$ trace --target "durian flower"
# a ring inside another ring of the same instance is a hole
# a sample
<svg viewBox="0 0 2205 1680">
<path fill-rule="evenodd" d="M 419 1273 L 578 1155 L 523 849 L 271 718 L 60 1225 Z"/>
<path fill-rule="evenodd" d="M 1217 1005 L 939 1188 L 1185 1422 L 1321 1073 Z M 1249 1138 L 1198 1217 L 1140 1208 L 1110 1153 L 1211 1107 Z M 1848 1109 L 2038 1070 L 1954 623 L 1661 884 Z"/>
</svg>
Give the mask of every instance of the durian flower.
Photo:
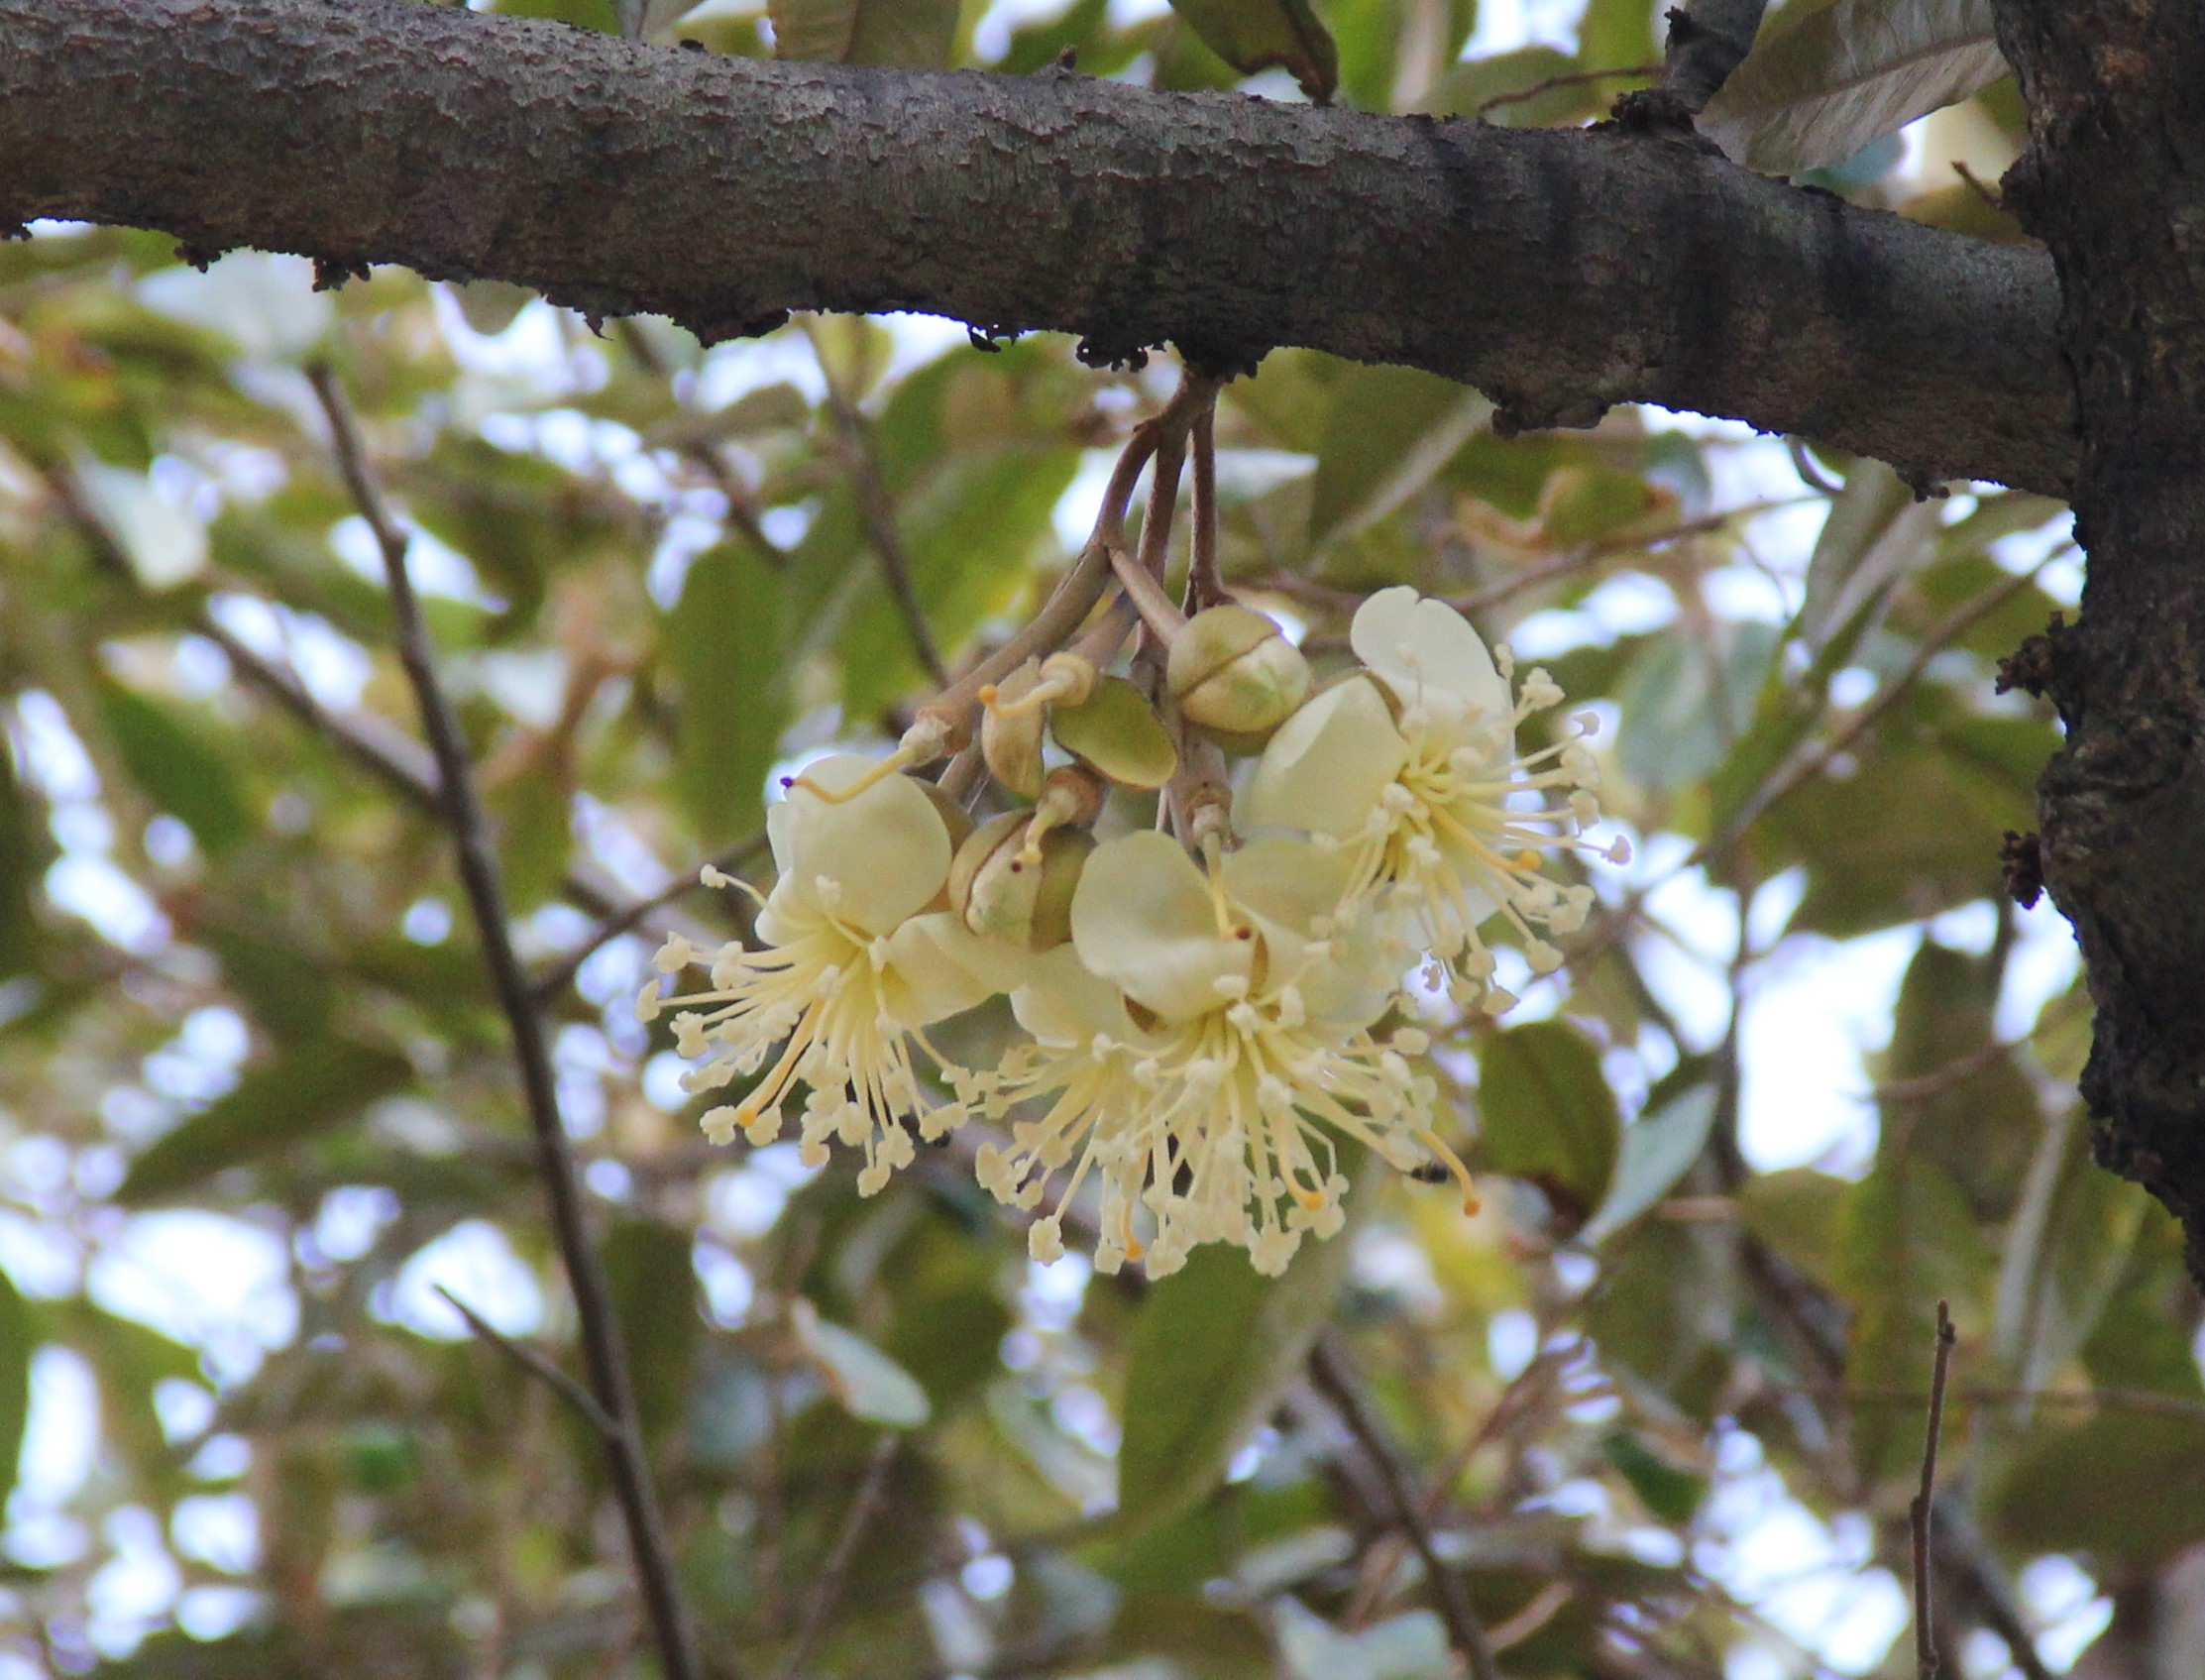
<svg viewBox="0 0 2205 1680">
<path fill-rule="evenodd" d="M 1049 1210 L 1030 1227 L 1030 1252 L 1044 1262 L 1062 1254 L 1061 1209 L 1091 1175 L 1099 1180 L 1101 1231 L 1094 1264 L 1104 1273 L 1144 1257 L 1151 1278 L 1177 1270 L 1194 1244 L 1218 1240 L 1246 1247 L 1258 1271 L 1281 1273 L 1307 1230 L 1327 1237 L 1341 1229 L 1346 1186 L 1333 1136 L 1352 1138 L 1406 1171 L 1437 1156 L 1461 1168 L 1431 1130 L 1436 1084 L 1408 1064 L 1427 1044 L 1412 1030 L 1381 1043 L 1370 1029 L 1389 1005 L 1393 976 L 1378 959 L 1375 925 L 1357 922 L 1358 905 L 1343 890 L 1350 862 L 1297 840 L 1267 839 L 1198 866 L 1172 839 L 1148 832 L 1106 841 L 1089 856 L 1072 904 L 1071 943 L 1035 958 L 1011 1002 L 1032 1040 L 972 1086 L 975 1109 L 998 1116 L 1027 1101 L 1044 1107 L 1013 1122 L 1009 1147 L 984 1146 L 977 1159 L 980 1182 L 1005 1203 L 1034 1209 L 1068 1168 Z M 1137 1206 L 1147 1208 L 1155 1231 L 1145 1246 L 1135 1229 Z"/>
<path fill-rule="evenodd" d="M 1349 892 L 1386 891 L 1391 907 L 1406 913 L 1411 939 L 1434 958 L 1457 1001 L 1498 1015 L 1516 1000 L 1490 983 L 1495 961 L 1479 929 L 1498 914 L 1514 930 L 1535 972 L 1551 972 L 1563 959 L 1549 940 L 1579 929 L 1594 901 L 1590 887 L 1558 884 L 1540 871 L 1546 853 L 1578 848 L 1619 863 L 1629 855 L 1623 840 L 1602 849 L 1578 837 L 1599 818 L 1597 764 L 1584 742 L 1595 721 L 1581 716 L 1561 742 L 1520 757 L 1513 744 L 1519 724 L 1564 699 L 1544 670 L 1532 669 L 1511 701 L 1507 679 L 1470 624 L 1448 606 L 1398 586 L 1373 595 L 1356 614 L 1350 639 L 1366 670 L 1320 693 L 1283 725 L 1266 748 L 1235 814 L 1243 827 L 1297 829 L 1350 859 Z"/>
<path fill-rule="evenodd" d="M 785 1102 L 806 1086 L 801 1131 L 805 1163 L 823 1165 L 829 1138 L 865 1153 L 857 1187 L 870 1195 L 915 1155 L 909 1121 L 931 1140 L 965 1118 L 962 1105 L 933 1101 L 921 1085 L 912 1046 L 947 1069 L 923 1029 L 991 996 L 977 940 L 938 907 L 951 856 L 950 836 L 928 793 L 904 775 L 878 777 L 872 760 L 841 754 L 816 762 L 767 813 L 767 831 L 779 875 L 757 918 L 758 950 L 731 941 L 711 957 L 708 989 L 661 997 L 655 978 L 636 999 L 637 1019 L 647 1022 L 671 1007 L 678 1051 L 694 1063 L 682 1081 L 694 1093 L 764 1071 L 738 1102 L 711 1109 L 702 1119 L 707 1138 L 724 1144 L 740 1129 L 754 1146 L 779 1136 Z M 708 960 L 688 940 L 675 935 L 654 958 L 662 976 Z M 715 869 L 706 871 L 707 885 L 739 885 Z"/>
</svg>

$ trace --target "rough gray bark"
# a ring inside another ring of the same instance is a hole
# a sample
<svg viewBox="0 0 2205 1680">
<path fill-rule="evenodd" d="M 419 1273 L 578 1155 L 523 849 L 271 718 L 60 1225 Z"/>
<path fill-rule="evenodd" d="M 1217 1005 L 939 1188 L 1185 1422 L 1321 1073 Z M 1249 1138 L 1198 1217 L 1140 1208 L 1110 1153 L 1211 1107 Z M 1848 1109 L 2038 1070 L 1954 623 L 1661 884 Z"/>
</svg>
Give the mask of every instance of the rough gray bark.
<svg viewBox="0 0 2205 1680">
<path fill-rule="evenodd" d="M 1164 95 L 1058 71 L 1021 78 L 764 63 L 640 46 L 564 27 L 381 0 L 0 0 L 0 223 L 50 215 L 162 228 L 203 255 L 246 244 L 317 257 L 333 274 L 390 261 L 438 278 L 513 280 L 598 316 L 661 311 L 713 339 L 771 326 L 790 308 L 930 310 L 990 330 L 1066 329 L 1106 357 L 1166 340 L 1221 366 L 1287 344 L 1419 367 L 1479 386 L 1520 426 L 1589 423 L 1609 403 L 1635 399 L 1736 418 L 1893 461 L 1918 482 L 1971 477 L 2063 495 L 2074 465 L 2068 392 L 2051 345 L 2057 291 L 2041 255 L 1972 242 L 1739 170 L 1685 137 L 1618 130 L 1526 132 L 1206 95 Z"/>
<path fill-rule="evenodd" d="M 2205 9 L 2138 0 L 1998 0 L 2001 45 L 2018 71 L 2031 113 L 2031 149 L 2006 178 L 2006 199 L 2049 246 L 2063 286 L 2060 343 L 2073 378 L 2084 448 L 2072 498 L 2089 562 L 2080 624 L 2033 641 L 2011 674 L 2056 702 L 2068 732 L 2040 785 L 2042 879 L 2077 932 L 2097 1012 L 2093 1052 L 2082 1080 L 2101 1163 L 2149 1187 L 2185 1223 L 2191 1274 L 2205 1287 Z"/>
<path fill-rule="evenodd" d="M 1751 50 L 1767 0 L 1686 0 L 1684 6 L 1668 10 L 1669 32 L 1665 47 L 1662 88 L 1673 95 L 1688 114 L 1697 114 L 1706 106 Z"/>
</svg>

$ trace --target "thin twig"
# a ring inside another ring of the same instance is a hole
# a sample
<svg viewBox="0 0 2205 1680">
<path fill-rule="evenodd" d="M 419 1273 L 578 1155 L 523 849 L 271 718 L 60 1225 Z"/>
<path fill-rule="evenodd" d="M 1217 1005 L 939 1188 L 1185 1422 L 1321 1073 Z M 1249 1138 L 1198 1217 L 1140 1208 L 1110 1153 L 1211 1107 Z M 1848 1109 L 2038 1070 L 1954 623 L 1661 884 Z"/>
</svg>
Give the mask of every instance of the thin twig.
<svg viewBox="0 0 2205 1680">
<path fill-rule="evenodd" d="M 1549 76 L 1522 87 L 1495 94 L 1481 102 L 1473 114 L 1483 120 L 1491 110 L 1529 101 L 1557 88 L 1611 79 L 1650 78 L 1659 74 L 1662 66 L 1655 64 L 1640 64 L 1625 67 L 1569 72 Z"/>
<path fill-rule="evenodd" d="M 531 993 L 539 1007 L 548 1004 L 572 981 L 582 965 L 601 948 L 634 928 L 690 891 L 703 888 L 698 874 L 680 876 L 660 891 L 606 914 L 575 948 L 546 967 L 531 984 Z M 725 873 L 733 874 L 752 862 L 767 844 L 764 835 L 754 835 L 711 860 L 710 866 Z"/>
<path fill-rule="evenodd" d="M 914 651 L 926 673 L 937 688 L 949 686 L 950 675 L 927 619 L 917 589 L 910 558 L 897 524 L 894 502 L 879 471 L 868 424 L 830 373 L 824 355 L 820 359 L 829 410 L 866 533 Z"/>
<path fill-rule="evenodd" d="M 701 437 L 687 436 L 677 444 L 680 454 L 707 473 L 726 504 L 726 518 L 775 570 L 787 566 L 788 554 L 763 532 L 753 495 L 720 448 Z M 616 336 L 638 363 L 655 378 L 671 381 L 671 371 L 656 348 L 631 318 L 622 317 L 613 324 Z"/>
<path fill-rule="evenodd" d="M 399 654 L 411 683 L 437 769 L 440 798 L 485 958 L 508 1024 L 554 1229 L 575 1299 L 591 1393 L 611 1426 L 603 1436 L 612 1483 L 627 1528 L 631 1551 L 665 1680 L 698 1680 L 699 1668 L 642 1449 L 630 1384 L 605 1274 L 587 1233 L 581 1191 L 561 1114 L 542 1021 L 510 941 L 501 883 L 458 720 L 438 681 L 424 622 L 407 569 L 408 537 L 394 519 L 372 471 L 353 411 L 329 367 L 319 364 L 308 373 L 329 424 L 339 471 L 383 554 Z"/>
<path fill-rule="evenodd" d="M 1457 1575 L 1439 1558 L 1429 1526 L 1400 1456 L 1366 1398 L 1334 1337 L 1329 1331 L 1319 1337 L 1309 1356 L 1309 1370 L 1315 1387 L 1334 1407 L 1351 1434 L 1357 1439 L 1378 1476 L 1392 1517 L 1409 1538 L 1427 1574 L 1452 1645 L 1468 1666 L 1473 1680 L 1499 1680 L 1490 1645 Z"/>
<path fill-rule="evenodd" d="M 792 1648 L 780 1671 L 779 1680 L 800 1680 L 846 1585 L 859 1544 L 884 1503 L 889 1473 L 902 1441 L 899 1432 L 886 1429 L 876 1442 L 861 1483 L 834 1543 L 807 1601 Z"/>
<path fill-rule="evenodd" d="M 1751 827 L 1778 803 L 1815 776 L 1863 735 L 1920 679 L 1929 664 L 1964 630 L 2031 585 L 2053 556 L 1948 613 L 1925 636 L 1909 664 L 1825 739 L 1802 748 L 1743 804 L 1718 835 L 1704 842 L 1680 867 L 1680 871 L 1727 853 Z"/>
<path fill-rule="evenodd" d="M 1950 1355 L 1956 1338 L 1946 1301 L 1940 1298 L 1936 1307 L 1936 1341 L 1920 1487 L 1909 1512 L 1912 1533 L 1916 1649 L 1919 1680 L 1933 1680 L 1940 1664 L 1932 1629 L 1932 1589 L 1931 1513 L 1935 1471 Z"/>
<path fill-rule="evenodd" d="M 1758 31 L 1767 0 L 1684 0 L 1683 6 L 1670 8 L 1661 90 L 1694 116 L 1704 109 L 1749 53 Z"/>
<path fill-rule="evenodd" d="M 1219 570 L 1213 392 L 1213 401 L 1198 412 L 1190 436 L 1192 466 L 1189 509 L 1192 529 L 1184 605 L 1189 616 L 1229 599 Z"/>
<path fill-rule="evenodd" d="M 1949 1402 L 1966 1406 L 2010 1405 L 2066 1407 L 2131 1411 L 2205 1421 L 2205 1401 L 2144 1391 L 1968 1387 L 1948 1391 Z M 1767 1392 L 1835 1400 L 1856 1405 L 1888 1405 L 1912 1408 L 1927 1404 L 1931 1398 L 1929 1393 L 1900 1386 L 1852 1385 L 1787 1385 Z"/>
<path fill-rule="evenodd" d="M 618 1432 L 618 1426 L 585 1387 L 538 1350 L 511 1338 L 495 1328 L 449 1288 L 439 1283 L 434 1289 L 463 1316 L 473 1334 L 500 1351 L 556 1394 L 600 1436 L 608 1439 Z"/>
</svg>

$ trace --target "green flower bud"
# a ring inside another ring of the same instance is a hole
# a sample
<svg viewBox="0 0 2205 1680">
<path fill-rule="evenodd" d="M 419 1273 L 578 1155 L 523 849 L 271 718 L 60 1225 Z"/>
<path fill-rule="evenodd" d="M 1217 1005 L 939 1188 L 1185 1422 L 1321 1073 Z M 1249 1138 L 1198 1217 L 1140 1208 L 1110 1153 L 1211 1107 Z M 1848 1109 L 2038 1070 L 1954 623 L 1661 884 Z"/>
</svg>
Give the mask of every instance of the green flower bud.
<svg viewBox="0 0 2205 1680">
<path fill-rule="evenodd" d="M 1188 723 L 1235 745 L 1258 745 L 1307 700 L 1313 680 L 1306 660 L 1266 616 L 1237 605 L 1221 605 L 1196 614 L 1172 641 L 1166 667 L 1166 685 Z"/>
<path fill-rule="evenodd" d="M 1021 798 L 1034 799 L 1040 796 L 1044 773 L 1043 740 L 1047 714 L 1046 704 L 1036 704 L 1032 698 L 1040 677 L 1040 663 L 1030 659 L 1005 676 L 1001 683 L 982 693 L 981 744 L 985 763 L 998 783 Z"/>
<path fill-rule="evenodd" d="M 952 860 L 947 888 L 951 907 L 972 933 L 1037 952 L 1062 944 L 1069 938 L 1071 901 L 1083 863 L 1096 842 L 1084 829 L 1055 827 L 1030 839 L 1029 828 L 1046 819 L 1024 809 L 996 816 L 975 829 Z"/>
</svg>

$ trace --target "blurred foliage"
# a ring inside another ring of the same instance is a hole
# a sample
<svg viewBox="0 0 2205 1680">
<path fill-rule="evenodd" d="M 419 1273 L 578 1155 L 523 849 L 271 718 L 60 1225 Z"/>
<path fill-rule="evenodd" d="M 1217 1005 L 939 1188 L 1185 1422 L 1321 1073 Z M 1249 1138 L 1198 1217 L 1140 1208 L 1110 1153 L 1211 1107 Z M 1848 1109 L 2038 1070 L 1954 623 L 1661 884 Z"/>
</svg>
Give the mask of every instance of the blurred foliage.
<svg viewBox="0 0 2205 1680">
<path fill-rule="evenodd" d="M 651 319 L 590 330 L 509 286 L 443 287 L 395 270 L 320 294 L 299 262 L 236 254 L 200 274 L 152 233 L 53 227 L 0 254 L 0 1471 L 15 1476 L 0 1583 L 0 1651 L 35 1674 L 592 1676 L 651 1672 L 602 1467 L 582 1426 L 427 1291 L 438 1281 L 570 1367 L 579 1363 L 504 1042 L 435 815 L 378 570 L 331 465 L 300 366 L 336 364 L 407 520 L 443 668 L 480 766 L 527 960 L 565 976 L 547 993 L 567 1117 L 586 1170 L 679 1565 L 708 1649 L 771 1675 L 818 1611 L 814 1673 L 1411 1676 L 1448 1673 L 1445 1640 L 1370 1458 L 1302 1374 L 1320 1326 L 1354 1362 L 1510 1676 L 1605 1675 L 1819 1674 L 1815 1627 L 1752 1561 L 1771 1523 L 1834 1539 L 1807 1563 L 1886 1607 L 1852 1666 L 1912 1672 L 1893 1615 L 1937 1298 L 1962 1329 L 1944 1478 L 1994 1575 L 2067 1553 L 2112 1595 L 2146 1591 L 2205 1536 L 2196 1303 L 2162 1212 L 2092 1167 L 2073 1093 L 2089 1017 L 2048 908 L 2024 919 L 2000 894 L 1999 834 L 2029 827 L 2052 722 L 1991 686 L 1993 663 L 2052 609 L 2062 508 L 1983 487 L 1920 504 L 1882 467 L 1621 410 L 1592 430 L 1499 440 L 1484 398 L 1421 375 L 1276 351 L 1219 412 L 1226 570 L 1333 662 L 1360 595 L 1395 581 L 1467 602 L 1491 640 L 1517 639 L 1606 723 L 1606 802 L 1641 842 L 1559 973 L 1504 1022 L 1431 1022 L 1487 1207 L 1468 1217 L 1448 1189 L 1368 1176 L 1350 1230 L 1270 1286 L 1218 1250 L 1157 1288 L 1028 1265 L 1016 1220 L 973 1188 L 964 1134 L 868 1202 L 791 1149 L 712 1151 L 629 1003 L 656 932 L 735 933 L 731 895 L 668 893 L 630 934 L 592 930 L 756 833 L 772 768 L 834 741 L 885 741 L 925 687 L 864 513 L 877 485 L 935 638 L 955 663 L 1004 634 L 1068 561 L 1058 526 L 1169 373 L 1081 369 L 1061 339 L 989 346 L 906 322 L 823 321 L 711 351 Z M 1592 0 L 1570 41 L 1461 60 L 1473 0 L 1234 0 L 991 12 L 925 0 L 652 1 L 645 34 L 721 51 L 1032 71 L 1058 58 L 1166 87 L 1232 86 L 1524 124 L 1586 121 L 1658 56 L 1649 0 Z M 1851 1140 L 1774 1171 L 1740 1140 L 1741 1088 L 1768 1113 L 1830 1072 L 1751 1034 L 1761 986 L 1893 941 L 1911 952 L 1895 1000 L 1828 998 L 1876 1044 L 1852 1103 Z M 1889 153 L 1829 181 L 1860 200 L 1985 233 L 1998 214 L 1952 176 L 1891 173 Z M 2021 119 L 2008 85 L 1931 117 L 1922 153 L 1995 179 Z M 500 10 L 616 28 L 607 0 L 508 0 Z"/>
</svg>

